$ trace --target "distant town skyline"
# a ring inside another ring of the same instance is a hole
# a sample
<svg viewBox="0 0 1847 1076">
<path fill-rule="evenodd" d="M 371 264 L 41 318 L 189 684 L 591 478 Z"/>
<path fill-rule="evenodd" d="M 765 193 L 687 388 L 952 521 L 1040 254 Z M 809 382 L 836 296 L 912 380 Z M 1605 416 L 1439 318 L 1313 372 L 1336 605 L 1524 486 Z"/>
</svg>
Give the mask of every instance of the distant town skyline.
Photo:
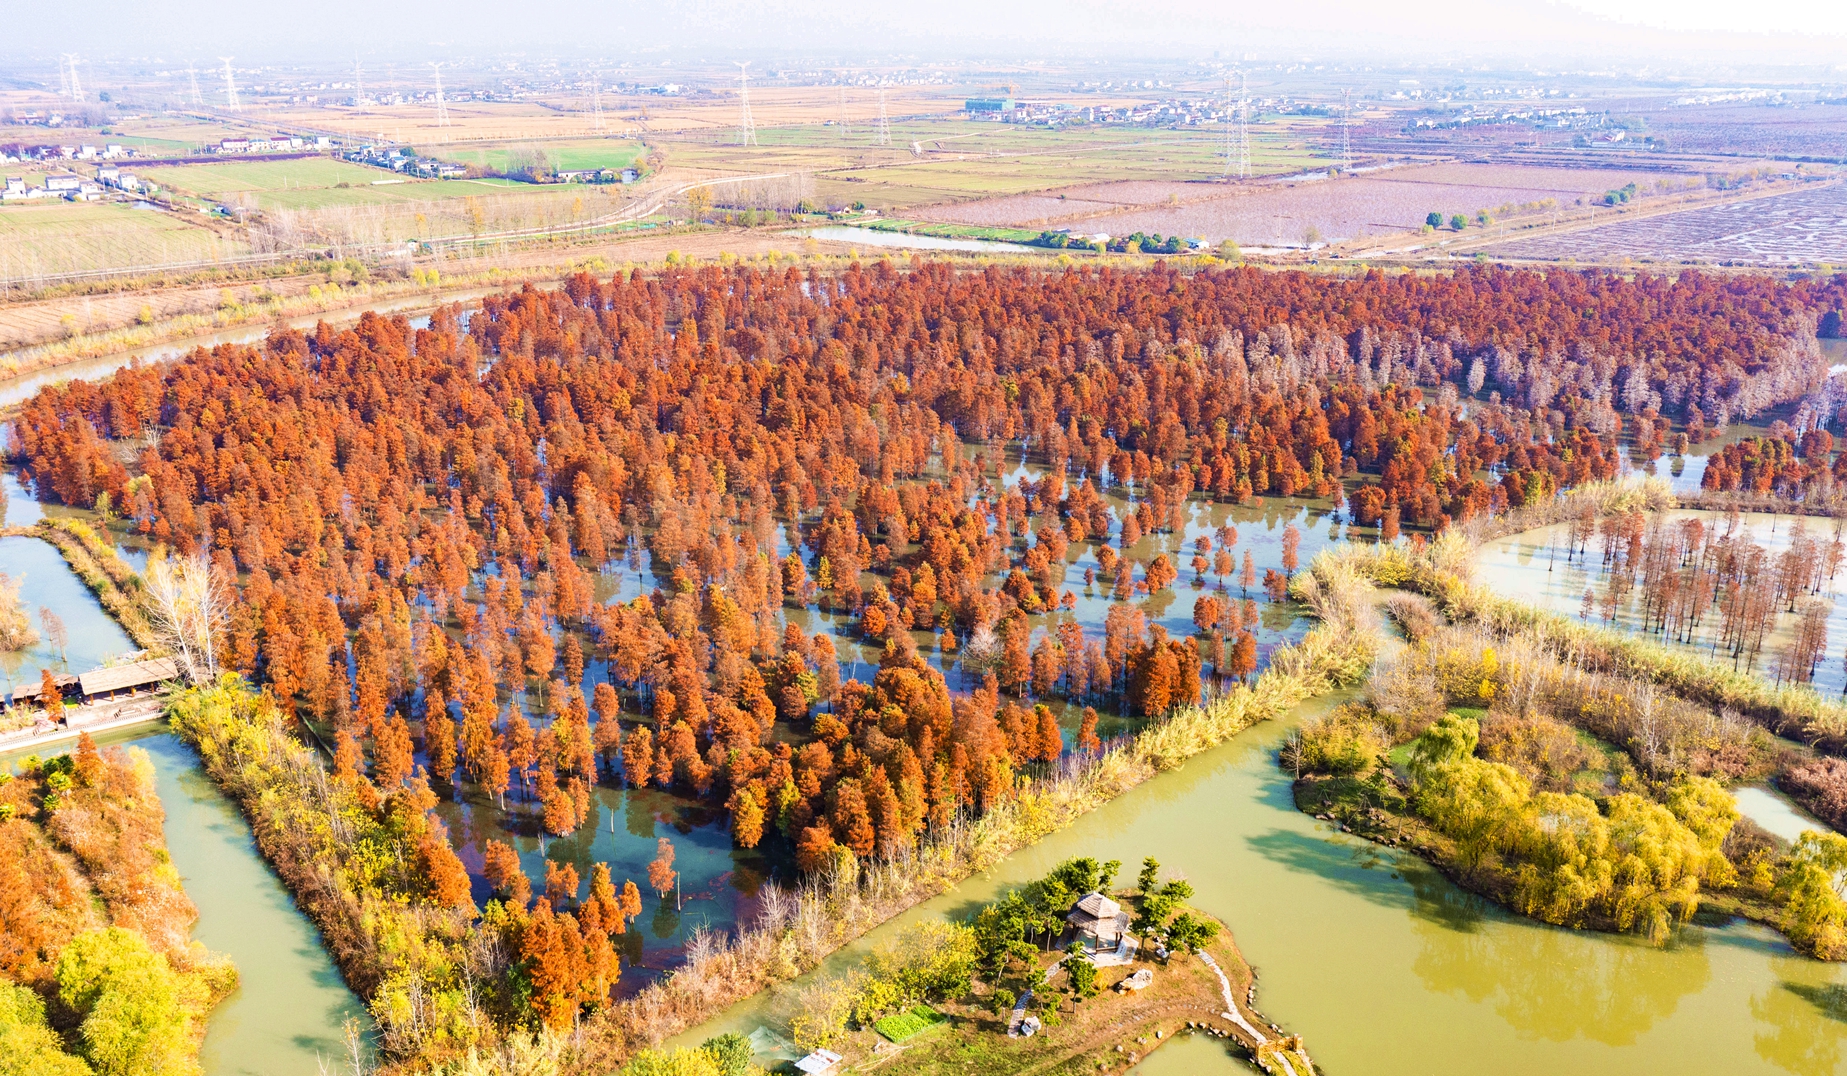
<svg viewBox="0 0 1847 1076">
<path fill-rule="evenodd" d="M 1747 5 L 1709 0 L 1520 0 L 1486 6 L 1461 0 L 1422 0 L 1382 4 L 1348 0 L 1304 0 L 1286 5 L 1216 4 L 1193 0 L 1027 0 L 1003 6 L 952 0 L 903 3 L 826 0 L 677 0 L 592 6 L 535 0 L 512 17 L 505 7 L 480 0 L 459 0 L 440 6 L 334 0 L 281 17 L 227 0 L 189 0 L 155 9 L 122 0 L 96 0 L 76 22 L 62 9 L 28 5 L 10 13 L 0 58 L 14 64 L 73 51 L 97 59 L 170 60 L 237 52 L 250 62 L 308 61 L 379 52 L 424 55 L 530 50 L 538 55 L 775 51 L 825 60 L 832 54 L 936 57 L 1013 55 L 1188 60 L 1210 55 L 1314 58 L 1521 59 L 1560 63 L 1601 58 L 1697 63 L 1781 63 L 1837 66 L 1847 63 L 1847 6 L 1810 0 L 1773 0 Z"/>
</svg>

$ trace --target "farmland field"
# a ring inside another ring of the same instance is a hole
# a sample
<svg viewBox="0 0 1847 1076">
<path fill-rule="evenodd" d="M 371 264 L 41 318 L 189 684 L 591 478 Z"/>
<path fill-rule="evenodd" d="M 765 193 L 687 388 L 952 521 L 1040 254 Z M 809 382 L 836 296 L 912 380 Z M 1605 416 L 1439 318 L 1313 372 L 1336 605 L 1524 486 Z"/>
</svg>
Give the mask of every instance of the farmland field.
<svg viewBox="0 0 1847 1076">
<path fill-rule="evenodd" d="M 118 203 L 61 203 L 11 206 L 0 209 L 0 279 L 13 279 L 114 266 L 132 266 L 201 260 L 248 253 L 247 244 L 225 240 L 181 215 L 155 210 L 142 210 Z"/>
<path fill-rule="evenodd" d="M 744 171 L 770 168 L 815 171 L 815 194 L 829 206 L 859 202 L 885 211 L 1058 189 L 1078 175 L 1094 181 L 1184 181 L 1210 178 L 1223 172 L 1222 139 L 1216 132 L 1103 127 L 1056 130 L 967 121 L 893 123 L 891 147 L 872 146 L 870 131 L 815 128 L 760 133 L 764 146 L 748 148 L 710 143 L 671 143 L 667 149 L 670 164 L 703 170 Z M 1266 126 L 1252 131 L 1253 167 L 1262 174 L 1311 168 L 1318 161 L 1298 130 Z M 1007 226 L 1011 220 L 956 220 L 951 222 Z"/>
<path fill-rule="evenodd" d="M 1690 178 L 1599 170 L 1462 164 L 1417 166 L 1341 179 L 1232 185 L 1176 182 L 1120 182 L 1067 187 L 1051 192 L 931 208 L 921 215 L 944 222 L 1023 227 L 1084 221 L 1082 230 L 1124 234 L 1139 231 L 1266 245 L 1301 245 L 1310 226 L 1330 241 L 1416 229 L 1430 211 L 1471 216 L 1480 209 L 1496 215 L 1546 204 L 1572 205 L 1633 181 L 1653 187 L 1664 179 L 1674 187 Z"/>
<path fill-rule="evenodd" d="M 1836 184 L 1640 219 L 1627 219 L 1579 231 L 1522 239 L 1489 248 L 1489 254 L 1517 258 L 1595 261 L 1624 258 L 1670 261 L 1721 261 L 1763 265 L 1847 262 L 1847 185 Z"/>
<path fill-rule="evenodd" d="M 552 142 L 534 146 L 516 144 L 488 147 L 465 147 L 444 151 L 441 155 L 444 159 L 496 171 L 505 171 L 515 155 L 535 149 L 541 149 L 556 170 L 580 170 L 596 168 L 624 168 L 633 165 L 646 149 L 645 144 L 633 139 L 601 139 L 584 141 Z"/>
<path fill-rule="evenodd" d="M 230 161 L 220 164 L 193 164 L 139 169 L 138 175 L 159 185 L 203 197 L 216 197 L 229 193 L 284 191 L 301 188 L 331 188 L 343 182 L 356 186 L 370 185 L 374 179 L 389 178 L 385 171 L 324 157 L 307 157 L 293 160 L 271 161 Z"/>
</svg>

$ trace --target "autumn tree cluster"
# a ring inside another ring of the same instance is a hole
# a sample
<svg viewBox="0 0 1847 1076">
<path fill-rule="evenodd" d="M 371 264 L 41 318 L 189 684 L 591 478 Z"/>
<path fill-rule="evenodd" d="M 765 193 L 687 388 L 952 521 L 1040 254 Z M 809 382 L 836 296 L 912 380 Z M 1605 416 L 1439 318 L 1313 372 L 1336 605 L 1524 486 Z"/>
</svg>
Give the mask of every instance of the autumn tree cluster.
<svg viewBox="0 0 1847 1076">
<path fill-rule="evenodd" d="M 206 1012 L 235 987 L 237 970 L 189 941 L 196 913 L 167 857 L 161 810 L 148 763 L 116 748 L 101 752 L 86 733 L 72 755 L 25 760 L 18 774 L 0 768 L 0 1047 L 26 1071 L 68 1076 L 194 1076 Z"/>
<path fill-rule="evenodd" d="M 964 811 L 981 811 L 1068 749 L 1046 699 L 1150 717 L 1198 698 L 1203 675 L 1249 676 L 1256 664 L 1255 565 L 1232 533 L 1196 547 L 1190 564 L 1139 552 L 1143 535 L 1180 530 L 1189 500 L 1326 496 L 1389 536 L 1520 505 L 1613 471 L 1623 423 L 1721 422 L 1809 392 L 1819 380 L 1807 287 L 1762 279 L 1463 270 L 1447 275 L 1317 276 L 1255 272 L 961 270 L 921 262 L 842 269 L 678 268 L 490 297 L 469 317 L 444 309 L 423 329 L 369 313 L 350 329 L 278 330 L 261 346 L 219 345 L 161 367 L 128 367 L 107 381 L 50 386 L 24 405 L 9 446 L 39 497 L 75 506 L 106 502 L 148 537 L 206 557 L 242 590 L 223 643 L 226 662 L 329 735 L 341 780 L 372 786 L 381 804 L 424 771 L 437 789 L 464 775 L 562 835 L 582 824 L 598 780 L 677 789 L 728 805 L 740 845 L 784 833 L 804 866 L 900 847 Z M 870 683 L 842 682 L 834 641 L 793 630 L 782 614 L 791 605 L 838 611 L 884 655 Z M 1183 640 L 1142 618 L 1133 600 L 1173 585 L 1187 566 L 1224 584 Z M 1098 587 L 1118 601 L 1100 638 L 1045 615 L 1075 603 L 1064 572 L 1073 548 L 1095 551 Z M 652 570 L 652 592 L 609 605 L 594 599 L 598 569 L 618 561 Z M 919 636 L 962 665 L 973 689 L 958 694 L 918 651 Z M 1006 478 L 1002 454 L 1020 448 L 1039 466 L 1032 478 Z M 1261 589 L 1279 598 L 1285 576 L 1271 568 Z M 1073 746 L 1096 748 L 1090 715 Z"/>
</svg>

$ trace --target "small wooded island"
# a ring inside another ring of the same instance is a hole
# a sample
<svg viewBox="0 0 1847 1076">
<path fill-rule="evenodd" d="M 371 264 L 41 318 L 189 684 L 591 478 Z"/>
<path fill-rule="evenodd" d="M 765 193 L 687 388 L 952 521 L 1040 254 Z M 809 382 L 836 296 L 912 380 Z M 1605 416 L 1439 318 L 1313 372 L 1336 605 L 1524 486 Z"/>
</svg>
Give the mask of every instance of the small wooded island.
<svg viewBox="0 0 1847 1076">
<path fill-rule="evenodd" d="M 822 1076 L 870 1069 L 907 1076 L 979 1073 L 1122 1073 L 1179 1034 L 1212 1035 L 1268 1074 L 1308 1076 L 1316 1071 L 1299 1037 L 1286 1034 L 1252 1008 L 1255 977 L 1222 922 L 1186 905 L 1193 888 L 1181 877 L 1164 877 L 1156 860 L 1146 858 L 1131 890 L 1112 888 L 1120 864 L 1076 857 L 1020 890 L 1010 891 L 962 924 L 934 918 L 907 927 L 842 975 L 818 977 L 799 990 L 787 1027 L 798 1056 L 775 1064 L 777 1069 Z M 659 1076 L 686 1071 L 749 1073 L 758 1043 L 730 1033 L 694 1049 L 643 1052 L 623 1070 L 624 1076 Z"/>
<path fill-rule="evenodd" d="M 1819 827 L 1785 843 L 1742 817 L 1729 787 L 1772 778 L 1785 788 L 1815 768 L 1805 745 L 1771 734 L 1803 728 L 1780 704 L 1810 698 L 1706 661 L 1468 589 L 1448 566 L 1463 563 L 1460 540 L 1447 536 L 1429 548 L 1349 548 L 1319 558 L 1309 573 L 1324 581 L 1350 570 L 1440 596 L 1392 591 L 1382 605 L 1409 641 L 1401 652 L 1377 666 L 1362 692 L 1324 715 L 1307 720 L 1281 753 L 1300 809 L 1376 842 L 1412 849 L 1459 884 L 1533 919 L 1570 928 L 1639 933 L 1660 945 L 1696 914 L 1754 919 L 1783 932 L 1796 950 L 1825 961 L 1847 958 L 1846 837 Z M 1762 694 L 1780 705 L 1752 704 Z M 1810 585 L 1799 572 L 1794 590 Z"/>
</svg>

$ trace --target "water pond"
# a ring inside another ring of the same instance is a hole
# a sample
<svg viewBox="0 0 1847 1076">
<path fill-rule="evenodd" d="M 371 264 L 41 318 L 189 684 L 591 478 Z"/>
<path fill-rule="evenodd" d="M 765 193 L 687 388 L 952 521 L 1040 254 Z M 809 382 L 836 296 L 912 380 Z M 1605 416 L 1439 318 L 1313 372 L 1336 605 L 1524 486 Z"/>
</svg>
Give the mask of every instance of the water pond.
<svg viewBox="0 0 1847 1076">
<path fill-rule="evenodd" d="M 1569 524 L 1557 524 L 1504 537 L 1484 544 L 1475 557 L 1475 578 L 1501 595 L 1511 595 L 1557 613 L 1580 616 L 1587 587 L 1600 604 L 1607 593 L 1600 538 L 1591 538 L 1587 552 L 1566 560 Z M 1799 517 L 1764 513 L 1741 513 L 1737 535 L 1747 535 L 1773 557 L 1790 545 L 1792 530 Z M 1793 638 L 1799 616 L 1783 613 L 1767 636 L 1756 663 L 1756 672 L 1771 676 L 1779 655 Z M 1704 618 L 1694 642 L 1678 643 L 1668 634 L 1652 634 L 1653 639 L 1710 657 L 1726 655 L 1723 647 L 1715 647 L 1721 620 L 1716 608 Z M 1833 645 L 1847 638 L 1847 604 L 1836 601 L 1831 580 L 1817 597 L 1828 605 L 1828 655 L 1838 654 Z M 1813 681 L 1823 695 L 1839 695 L 1847 685 L 1847 667 L 1838 657 L 1824 656 Z M 1628 631 L 1638 630 L 1643 618 L 1643 589 L 1637 585 L 1614 610 L 1613 626 Z M 1693 518 L 1724 531 L 1725 513 L 1684 509 L 1664 513 L 1670 522 Z M 1800 517 L 1809 535 L 1825 544 L 1834 539 L 1832 520 Z M 1748 658 L 1740 661 L 1739 668 L 1747 668 Z M 1591 613 L 1593 620 L 1601 616 L 1600 609 Z"/>
</svg>

